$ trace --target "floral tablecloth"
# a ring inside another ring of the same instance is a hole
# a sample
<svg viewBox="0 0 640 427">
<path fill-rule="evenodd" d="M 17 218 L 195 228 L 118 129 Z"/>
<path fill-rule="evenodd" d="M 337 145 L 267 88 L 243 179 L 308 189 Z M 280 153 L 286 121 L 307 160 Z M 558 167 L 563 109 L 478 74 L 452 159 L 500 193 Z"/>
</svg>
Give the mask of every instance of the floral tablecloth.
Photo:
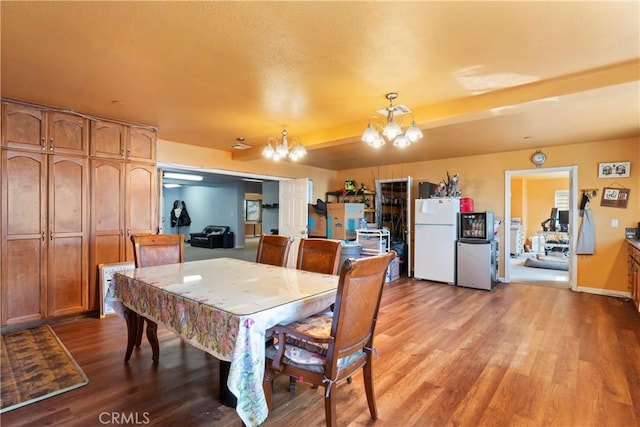
<svg viewBox="0 0 640 427">
<path fill-rule="evenodd" d="M 265 358 L 265 331 L 276 324 L 292 322 L 322 310 L 334 302 L 339 277 L 227 258 L 215 259 L 136 269 L 114 274 L 114 294 L 125 306 L 171 329 L 192 344 L 222 360 L 231 362 L 227 387 L 237 398 L 236 411 L 247 426 L 259 425 L 267 418 L 268 411 L 262 386 Z"/>
</svg>

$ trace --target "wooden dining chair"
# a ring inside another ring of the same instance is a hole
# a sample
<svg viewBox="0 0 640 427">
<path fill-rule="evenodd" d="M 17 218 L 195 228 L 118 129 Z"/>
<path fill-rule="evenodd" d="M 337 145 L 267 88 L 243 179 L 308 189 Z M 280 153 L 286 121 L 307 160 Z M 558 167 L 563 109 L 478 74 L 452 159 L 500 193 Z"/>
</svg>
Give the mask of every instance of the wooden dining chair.
<svg viewBox="0 0 640 427">
<path fill-rule="evenodd" d="M 277 266 L 286 266 L 289 252 L 292 243 L 292 239 L 286 236 L 274 235 L 267 235 L 263 234 L 260 238 L 258 244 L 256 258 L 256 263 L 267 264 Z"/>
<path fill-rule="evenodd" d="M 309 239 L 303 238 L 300 242 L 297 257 L 296 268 L 301 270 L 326 274 L 339 274 L 340 258 L 342 250 L 342 245 L 340 240 L 321 239 Z M 289 391 L 294 391 L 296 387 L 297 378 L 290 377 Z M 290 339 L 291 343 L 297 344 L 296 340 Z M 330 310 L 333 311 L 333 303 Z"/>
<path fill-rule="evenodd" d="M 377 410 L 373 385 L 372 353 L 374 352 L 373 341 L 376 322 L 387 268 L 395 256 L 395 252 L 390 252 L 366 258 L 346 260 L 341 268 L 334 312 L 314 315 L 288 325 L 278 325 L 270 329 L 267 333 L 275 336 L 277 342 L 266 349 L 266 361 L 263 385 L 268 407 L 271 408 L 274 378 L 281 373 L 326 389 L 324 395 L 326 424 L 332 427 L 337 425 L 335 389 L 338 384 L 344 381 L 350 381 L 351 377 L 362 368 L 368 405 L 372 419 L 377 419 Z M 287 343 L 287 336 L 292 336 L 309 344 L 306 348 Z"/>
<path fill-rule="evenodd" d="M 338 274 L 340 265 L 340 257 L 342 249 L 341 241 L 337 240 L 323 239 L 310 239 L 302 238 L 298 250 L 296 268 L 300 270 L 328 274 Z"/>
<path fill-rule="evenodd" d="M 184 262 L 184 234 L 161 234 L 159 235 L 146 235 L 132 236 L 132 240 L 134 247 L 134 259 L 136 268 L 178 263 Z M 146 329 L 147 338 L 152 348 L 153 355 L 152 358 L 156 363 L 159 358 L 159 346 L 157 336 L 157 324 L 151 320 L 129 310 L 127 318 L 128 336 L 127 348 L 125 356 L 125 363 L 129 360 L 134 347 L 140 347 L 145 323 L 147 324 Z"/>
</svg>

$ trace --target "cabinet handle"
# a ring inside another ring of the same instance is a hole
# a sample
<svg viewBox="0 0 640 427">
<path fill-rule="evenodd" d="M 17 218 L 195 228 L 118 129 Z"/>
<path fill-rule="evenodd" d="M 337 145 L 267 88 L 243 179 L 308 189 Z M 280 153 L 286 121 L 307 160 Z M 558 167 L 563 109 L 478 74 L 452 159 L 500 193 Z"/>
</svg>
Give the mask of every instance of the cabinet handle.
<svg viewBox="0 0 640 427">
<path fill-rule="evenodd" d="M 50 240 L 53 241 L 53 232 L 54 231 L 50 230 Z"/>
<path fill-rule="evenodd" d="M 127 150 L 127 159 L 130 159 L 131 157 L 130 151 L 132 150 L 128 149 Z"/>
<path fill-rule="evenodd" d="M 50 140 L 50 145 L 49 150 L 52 151 L 54 150 L 53 137 L 51 137 Z"/>
<path fill-rule="evenodd" d="M 124 230 L 122 229 L 120 229 L 120 236 L 123 237 L 124 237 Z"/>
<path fill-rule="evenodd" d="M 131 235 L 130 229 L 127 229 L 127 237 L 130 237 Z"/>
<path fill-rule="evenodd" d="M 120 153 L 120 157 L 124 159 L 125 157 L 125 155 L 124 148 L 121 148 Z"/>
<path fill-rule="evenodd" d="M 46 140 L 44 136 L 41 139 L 41 148 L 42 150 L 46 150 Z"/>
<path fill-rule="evenodd" d="M 41 234 L 42 242 L 45 242 L 45 233 L 43 230 Z"/>
</svg>

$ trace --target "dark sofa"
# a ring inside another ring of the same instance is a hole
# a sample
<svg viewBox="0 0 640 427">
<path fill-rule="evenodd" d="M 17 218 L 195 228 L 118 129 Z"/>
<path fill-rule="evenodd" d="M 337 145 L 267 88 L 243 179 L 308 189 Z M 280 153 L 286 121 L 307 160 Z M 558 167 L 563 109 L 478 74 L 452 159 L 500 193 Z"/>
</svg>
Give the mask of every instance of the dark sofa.
<svg viewBox="0 0 640 427">
<path fill-rule="evenodd" d="M 209 225 L 204 228 L 202 232 L 196 233 L 190 233 L 190 240 L 191 246 L 211 248 L 234 248 L 234 233 L 230 231 L 230 226 L 223 226 Z"/>
</svg>

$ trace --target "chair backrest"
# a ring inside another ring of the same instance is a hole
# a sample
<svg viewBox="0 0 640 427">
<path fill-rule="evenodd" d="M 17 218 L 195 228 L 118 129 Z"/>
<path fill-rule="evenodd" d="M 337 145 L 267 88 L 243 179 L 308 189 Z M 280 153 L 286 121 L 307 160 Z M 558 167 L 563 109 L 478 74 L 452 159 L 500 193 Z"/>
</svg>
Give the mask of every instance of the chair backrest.
<svg viewBox="0 0 640 427">
<path fill-rule="evenodd" d="M 184 262 L 184 234 L 161 234 L 159 235 L 146 235 L 132 236 L 132 240 L 134 245 L 134 257 L 136 267 L 146 267 Z"/>
<path fill-rule="evenodd" d="M 262 234 L 260 238 L 257 249 L 256 260 L 257 263 L 286 267 L 289 252 L 292 241 L 289 237 L 277 235 L 266 235 Z"/>
<path fill-rule="evenodd" d="M 342 249 L 341 241 L 337 240 L 321 239 L 308 239 L 302 238 L 299 245 L 297 257 L 296 268 L 300 270 L 328 274 L 337 274 L 340 266 L 340 257 Z"/>
<path fill-rule="evenodd" d="M 373 347 L 373 337 L 387 269 L 390 263 L 395 257 L 395 251 L 390 252 L 365 258 L 353 259 L 346 260 L 341 268 L 331 330 L 331 334 L 334 338 L 334 342 L 329 345 L 327 353 L 326 378 L 334 378 L 337 374 L 337 360 L 364 349 Z"/>
</svg>

